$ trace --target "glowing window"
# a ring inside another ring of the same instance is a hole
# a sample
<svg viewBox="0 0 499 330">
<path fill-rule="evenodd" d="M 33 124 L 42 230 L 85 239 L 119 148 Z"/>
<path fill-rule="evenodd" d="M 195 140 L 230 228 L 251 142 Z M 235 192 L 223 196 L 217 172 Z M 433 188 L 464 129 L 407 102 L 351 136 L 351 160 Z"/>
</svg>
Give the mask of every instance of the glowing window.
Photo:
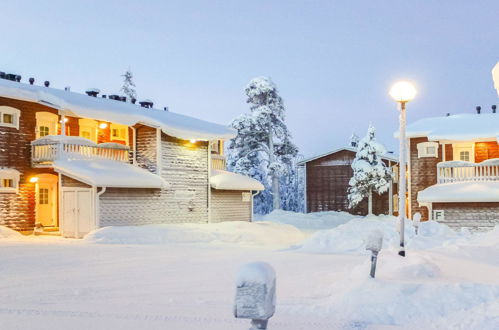
<svg viewBox="0 0 499 330">
<path fill-rule="evenodd" d="M 20 110 L 10 107 L 6 106 L 0 106 L 0 126 L 8 127 L 12 127 L 18 129 L 19 129 L 19 122 L 20 114 L 21 116 Z"/>
<path fill-rule="evenodd" d="M 49 202 L 49 189 L 47 188 L 40 188 L 39 191 L 39 204 L 42 205 L 47 205 Z"/>
</svg>

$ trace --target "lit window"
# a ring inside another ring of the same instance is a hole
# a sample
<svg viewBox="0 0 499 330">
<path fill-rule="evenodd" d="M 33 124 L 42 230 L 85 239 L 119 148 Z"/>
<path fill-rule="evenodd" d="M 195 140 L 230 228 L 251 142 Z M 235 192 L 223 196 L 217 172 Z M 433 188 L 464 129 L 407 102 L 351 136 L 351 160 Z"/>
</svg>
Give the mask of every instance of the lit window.
<svg viewBox="0 0 499 330">
<path fill-rule="evenodd" d="M 111 124 L 110 130 L 111 132 L 111 140 L 127 141 L 128 139 L 128 127 L 125 125 L 115 124 Z"/>
<path fill-rule="evenodd" d="M 39 136 L 42 137 L 50 135 L 50 128 L 46 126 L 40 126 L 39 129 Z"/>
<path fill-rule="evenodd" d="M 20 172 L 14 169 L 0 167 L 0 193 L 17 193 L 18 191 L 19 182 L 20 176 Z"/>
<path fill-rule="evenodd" d="M 20 110 L 10 107 L 6 106 L 0 106 L 0 126 L 7 127 L 12 127 L 18 129 L 19 129 L 19 122 L 20 114 L 21 116 Z"/>
<path fill-rule="evenodd" d="M 39 138 L 50 135 L 57 135 L 58 119 L 58 115 L 53 113 L 47 112 L 37 112 L 36 115 L 37 128 L 36 133 L 37 138 Z"/>
</svg>

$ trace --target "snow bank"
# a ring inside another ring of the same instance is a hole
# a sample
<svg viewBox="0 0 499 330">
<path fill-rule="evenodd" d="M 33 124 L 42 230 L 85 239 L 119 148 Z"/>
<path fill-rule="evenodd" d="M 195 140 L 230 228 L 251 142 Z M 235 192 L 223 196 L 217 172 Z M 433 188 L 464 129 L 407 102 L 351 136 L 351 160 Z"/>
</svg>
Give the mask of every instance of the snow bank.
<svg viewBox="0 0 499 330">
<path fill-rule="evenodd" d="M 137 226 L 107 227 L 99 229 L 87 235 L 84 239 L 91 242 L 106 244 L 160 244 L 183 243 L 229 243 L 234 244 L 265 247 L 286 246 L 296 244 L 304 239 L 304 234 L 296 228 L 292 226 L 267 222 L 252 223 L 246 222 L 239 222 L 233 221 L 214 224 L 203 224 L 153 225 Z"/>
<path fill-rule="evenodd" d="M 258 216 L 258 221 L 267 221 L 284 224 L 292 225 L 303 230 L 310 230 L 327 229 L 336 227 L 358 217 L 345 212 L 334 212 L 336 211 L 324 212 L 308 213 L 306 214 L 293 212 L 280 210 L 276 210 L 271 213 L 263 216 Z"/>
<path fill-rule="evenodd" d="M 20 238 L 24 237 L 22 234 L 16 231 L 4 226 L 0 226 L 0 239 L 9 238 Z"/>
<path fill-rule="evenodd" d="M 222 170 L 212 170 L 211 172 L 210 181 L 211 187 L 215 189 L 228 190 L 252 190 L 261 191 L 265 189 L 263 185 L 259 181 L 241 174 L 231 172 Z"/>
<path fill-rule="evenodd" d="M 366 239 L 373 231 L 378 230 L 383 233 L 383 247 L 397 247 L 399 244 L 399 234 L 397 230 L 397 221 L 395 217 L 385 216 L 372 216 L 363 218 L 356 218 L 349 221 L 332 229 L 319 231 L 303 242 L 299 248 L 301 250 L 314 253 L 342 253 L 365 254 L 370 253 L 365 250 Z M 419 235 L 416 236 L 411 220 L 406 220 L 405 227 L 405 232 L 406 246 L 411 249 L 425 249 L 442 246 L 463 237 L 466 233 L 458 233 L 453 231 L 445 225 L 432 221 L 424 222 L 420 224 Z"/>
</svg>

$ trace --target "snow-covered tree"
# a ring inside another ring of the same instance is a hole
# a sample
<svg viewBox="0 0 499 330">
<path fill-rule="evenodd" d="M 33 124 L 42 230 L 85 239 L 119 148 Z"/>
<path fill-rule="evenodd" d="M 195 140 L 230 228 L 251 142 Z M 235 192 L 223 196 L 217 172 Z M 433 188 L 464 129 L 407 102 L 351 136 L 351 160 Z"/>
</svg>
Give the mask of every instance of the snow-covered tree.
<svg viewBox="0 0 499 330">
<path fill-rule="evenodd" d="M 279 95 L 275 84 L 268 77 L 258 77 L 251 80 L 245 90 L 251 112 L 240 116 L 233 121 L 232 125 L 237 131 L 237 135 L 229 144 L 229 159 L 228 163 L 231 170 L 248 175 L 261 181 L 266 186 L 266 191 L 259 194 L 255 201 L 255 211 L 259 213 L 267 213 L 274 209 L 281 208 L 281 196 L 282 190 L 280 186 L 289 182 L 288 176 L 293 175 L 294 159 L 298 152 L 297 148 L 291 141 L 291 136 L 284 121 L 284 114 L 285 110 L 282 99 Z M 284 191 L 288 199 L 288 191 Z M 267 204 L 272 201 L 271 205 Z"/>
<path fill-rule="evenodd" d="M 386 151 L 382 145 L 376 142 L 375 133 L 375 128 L 370 124 L 366 137 L 359 141 L 358 149 L 354 160 L 352 164 L 353 175 L 349 182 L 348 197 L 349 203 L 349 207 L 352 208 L 359 204 L 364 198 L 368 197 L 368 214 L 372 214 L 372 196 L 373 192 L 381 194 L 388 190 L 391 176 L 391 170 L 387 168 L 381 157 Z"/>
<path fill-rule="evenodd" d="M 123 79 L 123 84 L 120 90 L 121 91 L 131 100 L 132 98 L 136 99 L 137 98 L 137 94 L 135 88 L 136 87 L 134 82 L 133 81 L 133 75 L 130 69 L 129 69 L 122 75 Z"/>
</svg>

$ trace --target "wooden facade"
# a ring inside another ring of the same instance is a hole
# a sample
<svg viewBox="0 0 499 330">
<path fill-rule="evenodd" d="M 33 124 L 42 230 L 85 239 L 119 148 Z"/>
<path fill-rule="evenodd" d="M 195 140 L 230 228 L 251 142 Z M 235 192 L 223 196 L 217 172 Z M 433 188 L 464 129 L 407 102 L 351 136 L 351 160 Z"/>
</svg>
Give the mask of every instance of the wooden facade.
<svg viewBox="0 0 499 330">
<path fill-rule="evenodd" d="M 367 199 L 361 202 L 356 208 L 350 209 L 348 204 L 348 193 L 349 181 L 353 174 L 353 170 L 351 166 L 356 154 L 352 149 L 345 148 L 312 160 L 304 162 L 306 173 L 306 212 L 339 211 L 349 212 L 353 214 L 366 215 L 368 211 Z M 392 184 L 390 191 L 380 195 L 373 193 L 373 214 L 390 214 L 390 199 L 394 199 L 391 192 L 397 187 Z M 396 164 L 392 160 L 384 159 L 385 164 L 390 167 Z"/>
</svg>

